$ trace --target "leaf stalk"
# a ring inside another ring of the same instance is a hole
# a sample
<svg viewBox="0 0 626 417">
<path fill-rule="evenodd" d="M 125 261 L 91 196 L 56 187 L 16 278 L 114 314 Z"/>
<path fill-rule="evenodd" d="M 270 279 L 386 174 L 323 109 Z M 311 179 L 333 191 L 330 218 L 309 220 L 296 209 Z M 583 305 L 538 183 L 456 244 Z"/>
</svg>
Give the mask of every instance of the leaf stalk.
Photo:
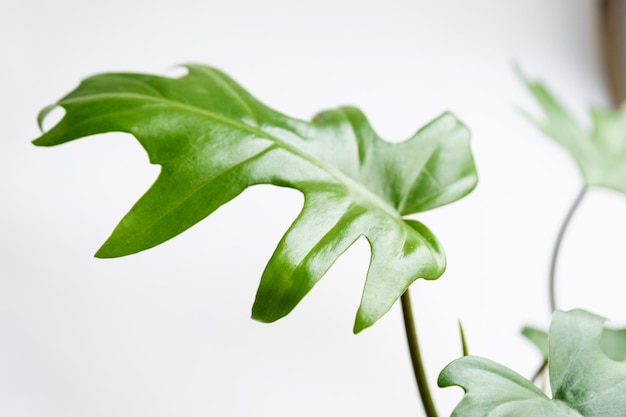
<svg viewBox="0 0 626 417">
<path fill-rule="evenodd" d="M 549 299 L 551 312 L 555 312 L 557 308 L 556 299 L 556 292 L 555 288 L 556 284 L 556 268 L 562 242 L 563 238 L 573 216 L 580 204 L 587 191 L 588 187 L 585 185 L 581 189 L 569 210 L 562 224 L 556 241 L 553 250 L 550 267 L 549 282 Z"/>
<path fill-rule="evenodd" d="M 408 288 L 401 297 L 401 302 L 405 329 L 410 355 L 420 397 L 427 417 L 438 417 L 437 413 L 430 391 L 425 373 L 422 359 L 418 341 L 409 291 Z"/>
</svg>

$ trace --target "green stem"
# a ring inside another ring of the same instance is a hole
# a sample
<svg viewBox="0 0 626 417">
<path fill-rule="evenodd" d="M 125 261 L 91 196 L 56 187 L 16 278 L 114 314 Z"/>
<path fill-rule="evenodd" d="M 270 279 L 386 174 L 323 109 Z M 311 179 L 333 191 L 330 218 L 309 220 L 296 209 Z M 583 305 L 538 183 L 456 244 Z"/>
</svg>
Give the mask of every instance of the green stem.
<svg viewBox="0 0 626 417">
<path fill-rule="evenodd" d="M 401 302 L 405 328 L 410 355 L 419 393 L 421 398 L 424 409 L 427 417 L 438 417 L 430 391 L 424 369 L 419 346 L 417 336 L 410 297 L 408 288 L 401 297 Z"/>
<path fill-rule="evenodd" d="M 551 260 L 549 278 L 549 299 L 551 312 L 553 312 L 557 309 L 556 300 L 556 291 L 555 287 L 556 277 L 556 267 L 563 238 L 571 220 L 587 191 L 587 186 L 585 185 L 581 189 L 569 210 L 562 224 L 556 241 L 554 247 Z M 537 371 L 535 373 L 531 380 L 535 382 L 541 375 L 548 366 L 548 361 L 544 361 Z"/>
<path fill-rule="evenodd" d="M 556 267 L 561 245 L 564 235 L 571 220 L 587 190 L 586 184 L 581 190 L 574 201 L 567 214 L 560 229 L 553 251 L 551 262 L 549 280 L 549 299 L 551 312 L 553 312 L 557 309 L 555 292 L 556 294 L 555 285 Z"/>
</svg>

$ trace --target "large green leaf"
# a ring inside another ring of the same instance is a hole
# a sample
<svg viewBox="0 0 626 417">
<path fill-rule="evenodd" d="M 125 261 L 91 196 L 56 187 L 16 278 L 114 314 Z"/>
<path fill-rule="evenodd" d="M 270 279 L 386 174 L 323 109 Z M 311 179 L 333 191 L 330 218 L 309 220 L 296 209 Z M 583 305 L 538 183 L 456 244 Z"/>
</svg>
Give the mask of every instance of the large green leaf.
<svg viewBox="0 0 626 417">
<path fill-rule="evenodd" d="M 440 374 L 439 385 L 443 387 L 458 385 L 465 389 L 465 395 L 453 412 L 452 417 L 514 416 L 519 417 L 626 417 L 626 362 L 617 361 L 609 357 L 601 345 L 604 319 L 583 310 L 574 310 L 570 312 L 556 312 L 553 316 L 549 334 L 549 368 L 550 382 L 553 398 L 549 398 L 529 381 L 508 368 L 486 359 L 477 357 L 464 357 L 449 364 Z"/>
<path fill-rule="evenodd" d="M 452 114 L 445 113 L 420 130 L 409 141 L 393 144 L 381 140 L 359 110 L 349 107 L 322 112 L 310 122 L 290 118 L 263 105 L 226 75 L 212 68 L 188 65 L 188 74 L 178 79 L 139 74 L 104 74 L 85 79 L 79 87 L 57 103 L 67 111 L 64 118 L 53 128 L 34 141 L 36 145 L 49 146 L 104 132 L 118 131 L 132 133 L 147 151 L 151 162 L 162 166 L 158 179 L 122 220 L 96 255 L 103 258 L 127 255 L 155 246 L 181 233 L 254 184 L 271 184 L 298 189 L 304 194 L 304 207 L 278 245 L 263 274 L 253 308 L 253 318 L 270 323 L 288 314 L 347 248 L 361 236 L 365 236 L 371 247 L 371 261 L 354 329 L 355 333 L 371 325 L 386 312 L 416 278 L 437 279 L 445 270 L 445 257 L 438 241 L 425 226 L 404 216 L 447 204 L 468 194 L 475 186 L 477 179 L 469 144 L 469 131 Z M 40 121 L 50 112 L 48 107 L 41 112 Z"/>
<path fill-rule="evenodd" d="M 590 129 L 582 128 L 571 115 L 541 83 L 525 80 L 527 86 L 539 104 L 544 114 L 543 120 L 534 120 L 544 133 L 566 149 L 575 160 L 583 175 L 586 185 L 606 187 L 626 194 L 626 102 L 617 110 L 601 109 L 592 109 L 591 113 L 593 125 Z"/>
</svg>

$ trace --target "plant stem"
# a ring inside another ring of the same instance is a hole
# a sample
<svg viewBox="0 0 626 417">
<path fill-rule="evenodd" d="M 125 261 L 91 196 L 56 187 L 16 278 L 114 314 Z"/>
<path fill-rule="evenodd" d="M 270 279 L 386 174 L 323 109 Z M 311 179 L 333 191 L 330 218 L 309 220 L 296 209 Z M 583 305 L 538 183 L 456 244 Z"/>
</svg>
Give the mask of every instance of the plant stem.
<svg viewBox="0 0 626 417">
<path fill-rule="evenodd" d="M 430 391 L 424 369 L 419 346 L 417 337 L 410 296 L 408 288 L 401 297 L 401 302 L 405 328 L 410 355 L 420 397 L 427 417 L 438 417 Z"/>
<path fill-rule="evenodd" d="M 585 185 L 578 194 L 567 214 L 560 229 L 553 251 L 551 262 L 549 280 L 549 299 L 551 312 L 553 312 L 557 309 L 555 295 L 555 276 L 558 257 L 561 245 L 564 235 L 571 220 L 580 203 L 587 191 L 587 186 Z"/>
<path fill-rule="evenodd" d="M 556 271 L 556 267 L 562 241 L 565 233 L 573 216 L 580 204 L 587 191 L 587 186 L 585 185 L 581 189 L 569 210 L 562 224 L 556 241 L 554 247 L 550 266 L 549 283 L 549 299 L 551 312 L 553 312 L 557 309 L 555 291 Z M 540 377 L 548 365 L 548 361 L 544 361 L 537 371 L 535 373 L 531 380 L 534 382 Z"/>
<path fill-rule="evenodd" d="M 535 373 L 531 379 L 532 382 L 536 382 L 538 379 L 542 374 L 548 365 L 548 361 L 546 359 Z"/>
</svg>

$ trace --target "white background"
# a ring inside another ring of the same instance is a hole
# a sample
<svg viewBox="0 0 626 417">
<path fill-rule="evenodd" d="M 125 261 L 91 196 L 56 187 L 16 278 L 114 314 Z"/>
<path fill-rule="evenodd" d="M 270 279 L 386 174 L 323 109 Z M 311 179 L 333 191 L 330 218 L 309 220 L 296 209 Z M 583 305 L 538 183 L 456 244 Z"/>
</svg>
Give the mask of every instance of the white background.
<svg viewBox="0 0 626 417">
<path fill-rule="evenodd" d="M 443 111 L 450 109 L 470 127 L 481 182 L 475 192 L 461 202 L 415 217 L 428 225 L 444 244 L 449 260 L 448 272 L 437 282 L 418 282 L 411 288 L 427 369 L 442 417 L 449 414 L 462 392 L 456 388 L 441 390 L 433 386 L 440 369 L 460 354 L 456 319 L 463 320 L 471 352 L 497 360 L 530 377 L 540 360 L 533 348 L 518 335 L 522 325 L 548 326 L 546 282 L 550 251 L 562 219 L 583 182 L 569 156 L 522 118 L 517 108 L 538 110 L 511 69 L 516 61 L 529 75 L 541 77 L 585 124 L 588 105 L 609 103 L 599 55 L 596 2 L 589 0 L 320 1 L 153 1 L 4 0 L 0 8 L 0 323 L 0 415 L 13 417 L 250 416 L 413 416 L 421 414 L 397 305 L 374 327 L 355 337 L 351 332 L 368 262 L 368 246 L 359 240 L 289 317 L 269 326 L 248 319 L 259 276 L 278 239 L 299 211 L 302 199 L 297 191 L 261 186 L 253 188 L 186 233 L 154 249 L 122 259 L 100 260 L 91 257 L 119 220 L 154 180 L 159 168 L 149 165 L 143 149 L 129 136 L 113 134 L 80 140 L 57 148 L 36 148 L 29 143 L 37 136 L 36 113 L 74 88 L 80 79 L 97 72 L 120 71 L 163 73 L 180 62 L 201 62 L 222 68 L 268 105 L 304 120 L 325 108 L 351 103 L 363 109 L 379 133 L 389 140 L 402 140 Z M 625 266 L 626 199 L 610 191 L 592 190 L 577 213 L 564 243 L 559 272 L 558 300 L 562 308 L 584 307 L 626 325 L 623 303 Z"/>
</svg>

